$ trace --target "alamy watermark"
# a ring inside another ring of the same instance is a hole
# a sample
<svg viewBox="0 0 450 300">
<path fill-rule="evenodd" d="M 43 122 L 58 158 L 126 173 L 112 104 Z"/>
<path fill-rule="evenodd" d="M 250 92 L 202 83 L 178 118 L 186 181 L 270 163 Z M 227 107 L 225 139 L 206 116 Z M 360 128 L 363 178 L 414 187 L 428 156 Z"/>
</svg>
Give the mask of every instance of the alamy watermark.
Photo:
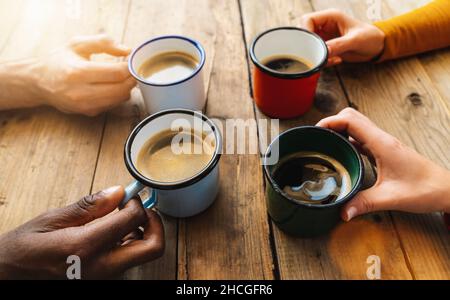
<svg viewBox="0 0 450 300">
<path fill-rule="evenodd" d="M 366 262 L 369 266 L 367 269 L 366 274 L 367 278 L 371 280 L 376 280 L 381 279 L 381 260 L 379 256 L 375 255 L 371 255 L 367 258 Z"/>
<path fill-rule="evenodd" d="M 257 121 L 254 119 L 230 119 L 222 120 L 214 118 L 210 119 L 214 125 L 214 131 L 208 122 L 202 121 L 201 114 L 199 112 L 191 118 L 185 117 L 176 119 L 171 122 L 170 127 L 172 131 L 178 133 L 172 138 L 171 149 L 174 154 L 196 154 L 209 153 L 219 145 L 215 145 L 216 137 L 215 129 L 219 131 L 223 137 L 221 141 L 222 145 L 221 154 L 229 155 L 238 154 L 236 155 L 250 154 L 264 156 L 268 146 L 280 133 L 278 119 L 261 119 Z M 278 144 L 271 146 L 271 151 L 265 157 L 265 163 L 269 165 L 277 164 L 279 156 Z M 202 136 L 201 143 L 193 136 Z"/>
<path fill-rule="evenodd" d="M 79 256 L 75 255 L 71 255 L 66 259 L 66 263 L 69 265 L 66 271 L 66 273 L 67 279 L 72 280 L 80 280 L 81 278 L 81 260 Z"/>
<path fill-rule="evenodd" d="M 67 279 L 72 280 L 81 280 L 81 260 L 79 256 L 75 255 L 71 255 L 66 259 L 66 263 L 69 265 L 66 272 Z M 367 279 L 372 280 L 377 280 L 381 279 L 381 260 L 379 256 L 375 255 L 371 255 L 367 257 L 366 262 L 369 265 L 366 272 Z"/>
</svg>

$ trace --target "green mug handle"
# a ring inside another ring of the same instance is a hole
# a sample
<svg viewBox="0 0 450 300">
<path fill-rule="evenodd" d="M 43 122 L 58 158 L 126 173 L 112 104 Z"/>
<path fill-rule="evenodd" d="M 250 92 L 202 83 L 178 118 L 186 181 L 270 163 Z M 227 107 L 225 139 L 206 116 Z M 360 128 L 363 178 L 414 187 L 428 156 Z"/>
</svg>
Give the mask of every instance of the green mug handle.
<svg viewBox="0 0 450 300">
<path fill-rule="evenodd" d="M 122 208 L 133 198 L 142 190 L 147 187 L 138 181 L 136 180 L 131 183 L 125 188 L 125 195 L 120 204 L 119 207 Z M 157 201 L 157 195 L 155 190 L 151 188 L 150 189 L 151 191 L 149 197 L 145 199 L 142 199 L 142 201 L 144 208 L 150 209 L 154 207 L 156 205 Z"/>
</svg>

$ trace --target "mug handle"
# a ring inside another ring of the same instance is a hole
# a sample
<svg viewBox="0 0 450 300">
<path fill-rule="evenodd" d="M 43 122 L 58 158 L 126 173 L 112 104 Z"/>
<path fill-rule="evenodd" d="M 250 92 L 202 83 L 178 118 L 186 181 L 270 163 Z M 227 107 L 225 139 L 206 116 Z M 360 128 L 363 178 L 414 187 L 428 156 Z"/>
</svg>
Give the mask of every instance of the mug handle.
<svg viewBox="0 0 450 300">
<path fill-rule="evenodd" d="M 123 208 L 126 204 L 142 190 L 146 187 L 143 184 L 136 180 L 129 184 L 125 189 L 125 195 L 121 202 L 119 206 L 119 208 Z M 149 187 L 150 191 L 150 195 L 147 199 L 142 199 L 142 201 L 144 208 L 150 209 L 154 207 L 156 205 L 157 201 L 157 195 L 155 190 Z"/>
</svg>

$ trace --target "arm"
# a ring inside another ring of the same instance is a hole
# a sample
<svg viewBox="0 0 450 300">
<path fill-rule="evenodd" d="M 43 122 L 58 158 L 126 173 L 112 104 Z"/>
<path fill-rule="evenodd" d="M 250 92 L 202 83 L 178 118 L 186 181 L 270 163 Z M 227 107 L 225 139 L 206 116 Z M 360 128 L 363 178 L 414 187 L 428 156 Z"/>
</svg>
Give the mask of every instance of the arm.
<svg viewBox="0 0 450 300">
<path fill-rule="evenodd" d="M 406 14 L 384 21 L 373 24 L 366 23 L 349 16 L 338 10 L 332 9 L 307 14 L 302 17 L 301 26 L 320 35 L 327 43 L 329 50 L 329 66 L 338 64 L 344 61 L 351 62 L 384 61 L 435 49 L 450 46 L 450 0 L 436 0 L 429 4 Z"/>
<path fill-rule="evenodd" d="M 131 90 L 135 85 L 134 79 L 130 76 L 126 62 L 98 62 L 90 60 L 90 55 L 98 53 L 106 53 L 118 57 L 123 57 L 129 55 L 129 49 L 117 44 L 112 40 L 103 35 L 95 36 L 81 37 L 74 39 L 67 45 L 41 58 L 10 62 L 0 64 L 0 110 L 48 105 L 68 113 L 79 113 L 91 116 L 98 114 L 129 99 Z"/>
<path fill-rule="evenodd" d="M 37 85 L 37 78 L 38 68 L 36 60 L 23 60 L 25 61 L 13 62 L 9 62 L 0 64 L 0 110 L 4 110 L 17 108 L 38 106 L 44 104 L 44 100 L 42 96 L 42 92 Z"/>
<path fill-rule="evenodd" d="M 351 137 L 352 143 L 375 162 L 377 167 L 377 180 L 374 186 L 357 194 L 345 207 L 342 213 L 344 220 L 349 220 L 359 215 L 374 211 L 389 210 L 394 210 L 418 213 L 441 212 L 450 213 L 450 171 L 443 168 L 422 156 L 412 149 L 400 143 L 397 139 L 380 129 L 366 117 L 353 109 L 345 109 L 337 115 L 326 118 L 319 122 L 318 126 L 329 128 L 338 131 L 347 131 Z"/>
<path fill-rule="evenodd" d="M 446 0 L 435 0 L 427 5 L 400 16 L 395 17 L 391 19 L 374 23 L 374 25 L 384 32 L 386 38 L 383 52 L 378 61 L 382 61 L 411 55 L 450 46 L 450 1 Z"/>
</svg>

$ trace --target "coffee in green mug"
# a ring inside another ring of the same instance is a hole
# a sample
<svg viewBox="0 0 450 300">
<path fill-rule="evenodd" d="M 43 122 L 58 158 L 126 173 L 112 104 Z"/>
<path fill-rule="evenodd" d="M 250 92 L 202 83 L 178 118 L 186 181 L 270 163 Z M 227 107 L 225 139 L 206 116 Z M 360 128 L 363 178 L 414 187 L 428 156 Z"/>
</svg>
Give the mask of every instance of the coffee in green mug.
<svg viewBox="0 0 450 300">
<path fill-rule="evenodd" d="M 327 233 L 339 222 L 341 208 L 347 202 L 360 190 L 363 178 L 363 162 L 358 152 L 344 136 L 331 130 L 313 126 L 304 126 L 291 129 L 278 136 L 270 145 L 264 157 L 264 171 L 267 181 L 266 194 L 268 212 L 274 223 L 284 231 L 293 235 L 305 237 L 312 237 Z M 269 159 L 274 149 L 278 150 L 279 160 L 274 164 L 269 164 Z"/>
</svg>

